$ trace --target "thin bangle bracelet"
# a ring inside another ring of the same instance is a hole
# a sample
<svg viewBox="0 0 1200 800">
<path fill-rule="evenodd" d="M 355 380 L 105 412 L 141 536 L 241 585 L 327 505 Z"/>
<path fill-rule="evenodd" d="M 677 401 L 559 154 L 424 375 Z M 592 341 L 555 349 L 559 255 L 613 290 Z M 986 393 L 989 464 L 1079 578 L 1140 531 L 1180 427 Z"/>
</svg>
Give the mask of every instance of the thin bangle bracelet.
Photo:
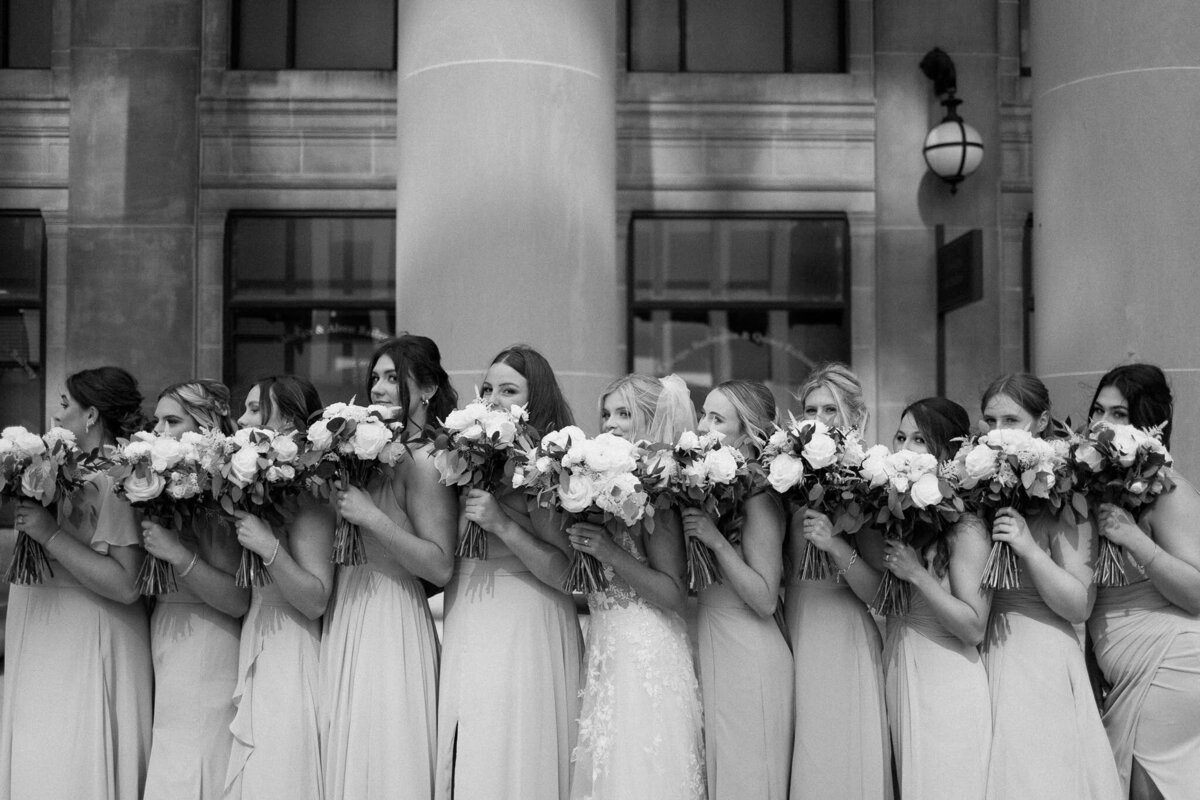
<svg viewBox="0 0 1200 800">
<path fill-rule="evenodd" d="M 188 566 L 178 573 L 178 577 L 185 578 L 195 567 L 198 561 L 198 553 L 194 552 L 192 558 L 189 563 Z"/>
<path fill-rule="evenodd" d="M 1151 565 L 1157 557 L 1161 549 L 1161 547 L 1154 542 L 1154 549 L 1150 558 L 1143 564 L 1137 563 L 1135 558 L 1135 563 L 1140 571 L 1144 573 Z"/>
<path fill-rule="evenodd" d="M 262 562 L 264 567 L 268 567 L 272 565 L 276 559 L 280 548 L 280 539 L 276 538 L 275 548 L 270 558 Z"/>
<path fill-rule="evenodd" d="M 47 539 L 43 545 L 43 547 L 48 547 L 53 540 L 62 532 L 62 528 L 57 528 L 51 536 L 47 538 Z"/>
</svg>

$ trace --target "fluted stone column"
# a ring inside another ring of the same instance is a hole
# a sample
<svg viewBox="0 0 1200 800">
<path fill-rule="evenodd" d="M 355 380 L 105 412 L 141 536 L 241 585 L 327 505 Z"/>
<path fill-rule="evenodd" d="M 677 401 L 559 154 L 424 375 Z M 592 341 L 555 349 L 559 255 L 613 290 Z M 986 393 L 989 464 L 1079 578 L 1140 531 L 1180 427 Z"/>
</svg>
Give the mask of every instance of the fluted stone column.
<svg viewBox="0 0 1200 800">
<path fill-rule="evenodd" d="M 67 299 L 66 372 L 108 363 L 126 366 L 140 379 L 145 394 L 152 397 L 164 384 L 191 376 L 194 360 L 195 211 L 198 167 L 197 101 L 202 4 L 191 0 L 116 0 L 101 3 L 76 0 L 71 4 L 68 259 Z"/>
<path fill-rule="evenodd" d="M 494 354 L 505 345 L 524 341 L 544 353 L 552 363 L 580 421 L 593 430 L 597 391 L 622 367 L 619 352 L 624 312 L 618 301 L 615 271 L 615 124 L 614 3 L 591 0 L 414 0 L 398 5 L 397 327 L 436 340 L 459 391 L 468 396 Z"/>
<path fill-rule="evenodd" d="M 1190 0 L 1149 0 L 1137 3 L 1096 3 L 1086 0 L 1032 3 L 1034 195 L 1035 363 L 1051 389 L 1058 412 L 1082 419 L 1099 375 L 1114 365 L 1131 360 L 1151 361 L 1166 369 L 1177 399 L 1173 449 L 1185 475 L 1200 476 L 1200 206 L 1200 152 L 1195 131 L 1200 114 L 1200 5 Z"/>
</svg>

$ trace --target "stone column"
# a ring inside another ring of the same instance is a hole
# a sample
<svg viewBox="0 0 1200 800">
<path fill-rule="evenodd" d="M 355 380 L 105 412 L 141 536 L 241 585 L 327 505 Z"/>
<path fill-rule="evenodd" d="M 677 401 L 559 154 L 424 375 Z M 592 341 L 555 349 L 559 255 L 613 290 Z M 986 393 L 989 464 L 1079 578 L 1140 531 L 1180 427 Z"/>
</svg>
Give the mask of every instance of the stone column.
<svg viewBox="0 0 1200 800">
<path fill-rule="evenodd" d="M 618 350 L 625 312 L 619 301 L 615 271 L 615 4 L 593 0 L 414 0 L 399 4 L 397 175 L 397 328 L 434 338 L 461 394 L 469 395 L 495 353 L 510 343 L 527 342 L 547 356 L 556 371 L 580 422 L 594 430 L 597 391 L 622 368 Z"/>
<path fill-rule="evenodd" d="M 1129 361 L 1149 361 L 1165 368 L 1177 398 L 1172 447 L 1184 473 L 1194 478 L 1200 468 L 1200 293 L 1200 204 L 1196 200 L 1200 162 L 1195 130 L 1200 114 L 1200 4 L 1187 0 L 1148 0 L 1138 3 L 1093 3 L 1088 0 L 1064 0 L 1033 4 L 1032 39 L 1034 185 L 1035 363 L 1052 392 L 1058 412 L 1081 422 L 1098 378 L 1112 366 Z"/>
<path fill-rule="evenodd" d="M 67 295 L 66 372 L 110 363 L 124 366 L 137 376 L 147 397 L 153 397 L 165 383 L 191 377 L 194 367 L 195 215 L 198 167 L 197 101 L 202 4 L 191 0 L 117 0 L 101 3 L 76 0 L 71 3 L 70 79 L 69 196 L 66 291 Z"/>
</svg>

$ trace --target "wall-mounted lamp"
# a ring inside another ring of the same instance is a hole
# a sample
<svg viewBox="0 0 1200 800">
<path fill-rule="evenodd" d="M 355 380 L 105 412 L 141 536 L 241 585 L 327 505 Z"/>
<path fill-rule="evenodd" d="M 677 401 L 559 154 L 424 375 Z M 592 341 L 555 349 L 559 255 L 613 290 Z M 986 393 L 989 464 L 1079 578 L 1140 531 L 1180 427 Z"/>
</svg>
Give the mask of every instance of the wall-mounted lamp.
<svg viewBox="0 0 1200 800">
<path fill-rule="evenodd" d="M 984 147 L 980 134 L 957 114 L 957 108 L 963 101 L 956 97 L 956 69 L 949 55 L 939 48 L 935 48 L 924 56 L 920 64 L 921 71 L 933 81 L 935 94 L 942 98 L 941 103 L 946 109 L 946 117 L 926 135 L 923 151 L 924 157 L 930 170 L 950 185 L 951 194 L 956 192 L 958 183 L 975 171 L 982 159 Z"/>
</svg>

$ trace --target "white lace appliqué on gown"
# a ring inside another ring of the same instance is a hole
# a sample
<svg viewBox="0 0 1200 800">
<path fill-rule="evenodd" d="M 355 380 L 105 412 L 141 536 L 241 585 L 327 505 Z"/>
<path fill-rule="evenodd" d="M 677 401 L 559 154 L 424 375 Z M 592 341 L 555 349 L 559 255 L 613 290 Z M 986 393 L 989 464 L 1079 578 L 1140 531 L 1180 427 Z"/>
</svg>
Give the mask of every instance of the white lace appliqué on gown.
<svg viewBox="0 0 1200 800">
<path fill-rule="evenodd" d="M 642 797 L 666 800 L 703 800 L 706 795 L 700 694 L 684 622 L 677 614 L 666 612 L 645 601 L 606 565 L 609 589 L 588 595 L 591 614 L 587 642 L 587 667 L 571 795 L 574 800 L 620 800 Z M 645 564 L 645 560 L 628 530 L 622 529 L 615 537 L 618 544 Z"/>
</svg>

